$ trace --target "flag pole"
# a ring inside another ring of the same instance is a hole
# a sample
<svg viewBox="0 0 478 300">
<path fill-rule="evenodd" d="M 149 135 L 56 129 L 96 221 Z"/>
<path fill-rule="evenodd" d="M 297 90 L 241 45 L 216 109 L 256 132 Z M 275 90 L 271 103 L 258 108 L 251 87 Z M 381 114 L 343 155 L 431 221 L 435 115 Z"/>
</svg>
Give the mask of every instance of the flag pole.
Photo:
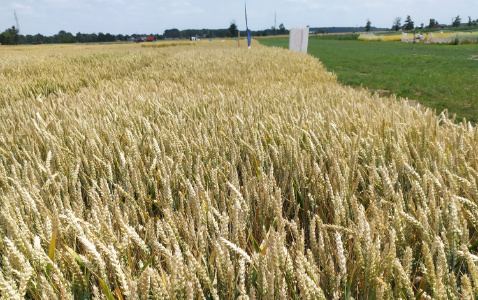
<svg viewBox="0 0 478 300">
<path fill-rule="evenodd" d="M 246 32 L 248 44 L 248 49 L 250 49 L 251 45 L 251 36 L 250 32 L 248 28 L 247 15 L 247 11 L 246 0 L 245 2 L 245 14 L 246 28 Z"/>
</svg>

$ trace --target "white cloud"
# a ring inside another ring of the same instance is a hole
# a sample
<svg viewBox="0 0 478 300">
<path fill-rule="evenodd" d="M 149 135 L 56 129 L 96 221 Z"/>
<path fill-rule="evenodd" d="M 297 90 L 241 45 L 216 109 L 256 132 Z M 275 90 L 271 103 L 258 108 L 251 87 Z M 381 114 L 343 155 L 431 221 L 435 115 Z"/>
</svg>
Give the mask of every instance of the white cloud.
<svg viewBox="0 0 478 300">
<path fill-rule="evenodd" d="M 101 4 L 105 3 L 103 4 L 119 5 L 124 4 L 124 1 L 122 0 L 97 0 L 97 2 Z"/>
<path fill-rule="evenodd" d="M 185 15 L 198 14 L 202 14 L 205 12 L 204 9 L 203 9 L 199 7 L 187 7 L 189 8 L 177 9 L 172 11 L 171 14 L 176 15 Z"/>
<path fill-rule="evenodd" d="M 173 15 L 188 15 L 203 14 L 205 11 L 202 7 L 194 5 L 193 5 L 188 1 L 181 0 L 179 1 L 175 1 L 170 4 L 172 8 L 170 12 Z"/>
<path fill-rule="evenodd" d="M 59 5 L 64 4 L 69 2 L 66 0 L 45 0 L 45 2 L 53 5 Z"/>
<path fill-rule="evenodd" d="M 15 10 L 17 13 L 18 14 L 23 14 L 27 15 L 35 13 L 34 12 L 34 10 L 32 6 L 25 4 L 14 2 L 11 4 L 11 8 Z"/>
<path fill-rule="evenodd" d="M 315 10 L 324 8 L 326 6 L 320 3 L 313 3 L 309 5 L 309 7 L 311 10 Z"/>
<path fill-rule="evenodd" d="M 173 1 L 170 5 L 173 7 L 187 7 L 191 6 L 190 2 L 182 0 L 178 0 L 180 1 Z"/>
<path fill-rule="evenodd" d="M 384 3 L 381 1 L 368 1 L 364 3 L 363 2 L 363 6 L 369 9 L 376 9 L 384 7 Z"/>
<path fill-rule="evenodd" d="M 286 0 L 286 2 L 290 3 L 307 4 L 312 2 L 309 0 Z"/>
<path fill-rule="evenodd" d="M 348 5 L 342 4 L 337 4 L 333 6 L 333 9 L 334 11 L 345 12 L 343 11 L 348 12 L 352 10 L 352 7 Z"/>
</svg>

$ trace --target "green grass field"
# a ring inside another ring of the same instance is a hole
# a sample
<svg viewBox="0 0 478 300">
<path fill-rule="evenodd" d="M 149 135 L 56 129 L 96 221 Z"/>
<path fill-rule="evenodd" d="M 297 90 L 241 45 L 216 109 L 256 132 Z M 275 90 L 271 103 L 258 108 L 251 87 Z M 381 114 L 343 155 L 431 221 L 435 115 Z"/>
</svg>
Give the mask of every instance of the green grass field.
<svg viewBox="0 0 478 300">
<path fill-rule="evenodd" d="M 319 59 L 329 71 L 337 74 L 340 82 L 348 85 L 368 87 L 373 92 L 378 91 L 382 94 L 391 94 L 417 101 L 426 106 L 437 110 L 437 114 L 446 109 L 451 113 L 456 113 L 458 122 L 464 118 L 475 123 L 478 122 L 478 45 L 436 45 L 415 44 L 415 50 L 412 58 L 412 45 L 395 42 L 366 42 L 354 40 L 328 40 L 312 37 L 309 40 L 309 53 Z M 288 48 L 288 38 L 279 38 L 275 39 L 260 39 L 260 44 Z"/>
</svg>

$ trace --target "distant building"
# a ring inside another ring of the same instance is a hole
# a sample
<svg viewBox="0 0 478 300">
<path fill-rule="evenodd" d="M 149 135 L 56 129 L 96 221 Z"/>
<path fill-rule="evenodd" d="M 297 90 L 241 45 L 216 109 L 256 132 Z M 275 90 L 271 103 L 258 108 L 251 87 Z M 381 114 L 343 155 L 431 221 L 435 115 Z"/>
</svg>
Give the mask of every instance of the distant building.
<svg viewBox="0 0 478 300">
<path fill-rule="evenodd" d="M 154 36 L 147 36 L 146 41 L 149 42 L 153 42 L 154 40 Z"/>
</svg>

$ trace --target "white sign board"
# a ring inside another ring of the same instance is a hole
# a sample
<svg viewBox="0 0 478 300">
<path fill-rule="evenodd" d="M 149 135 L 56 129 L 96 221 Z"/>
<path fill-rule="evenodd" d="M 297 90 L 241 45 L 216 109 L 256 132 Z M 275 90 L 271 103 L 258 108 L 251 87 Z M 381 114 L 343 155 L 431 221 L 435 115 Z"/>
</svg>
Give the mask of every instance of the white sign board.
<svg viewBox="0 0 478 300">
<path fill-rule="evenodd" d="M 298 52 L 303 53 L 307 53 L 308 43 L 309 31 L 309 27 L 304 27 L 306 28 L 294 28 L 290 29 L 289 42 L 289 50 L 297 51 Z"/>
</svg>

